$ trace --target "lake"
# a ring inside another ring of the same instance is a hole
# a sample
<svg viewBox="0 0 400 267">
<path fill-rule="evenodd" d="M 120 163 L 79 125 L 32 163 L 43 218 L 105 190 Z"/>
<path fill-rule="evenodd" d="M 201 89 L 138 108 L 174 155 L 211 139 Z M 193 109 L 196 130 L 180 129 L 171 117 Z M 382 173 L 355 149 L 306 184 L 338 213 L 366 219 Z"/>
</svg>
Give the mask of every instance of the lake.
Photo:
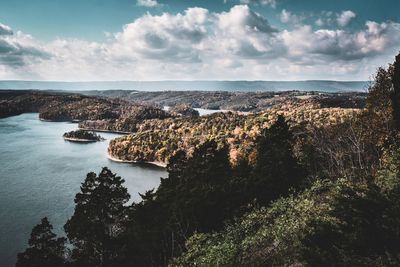
<svg viewBox="0 0 400 267">
<path fill-rule="evenodd" d="M 108 133 L 100 133 L 106 140 L 102 142 L 83 144 L 64 141 L 62 136 L 65 132 L 77 129 L 77 124 L 64 122 L 46 122 L 38 120 L 38 114 L 32 113 L 0 119 L 0 266 L 14 266 L 17 253 L 25 249 L 32 227 L 40 222 L 41 217 L 47 216 L 52 224 L 57 234 L 63 234 L 63 225 L 72 214 L 74 209 L 74 198 L 89 171 L 99 173 L 102 167 L 106 166 L 123 178 L 133 201 L 141 200 L 137 193 L 158 187 L 161 177 L 167 177 L 165 170 L 158 167 L 111 162 L 107 157 L 107 149 L 109 140 L 119 135 Z"/>
</svg>

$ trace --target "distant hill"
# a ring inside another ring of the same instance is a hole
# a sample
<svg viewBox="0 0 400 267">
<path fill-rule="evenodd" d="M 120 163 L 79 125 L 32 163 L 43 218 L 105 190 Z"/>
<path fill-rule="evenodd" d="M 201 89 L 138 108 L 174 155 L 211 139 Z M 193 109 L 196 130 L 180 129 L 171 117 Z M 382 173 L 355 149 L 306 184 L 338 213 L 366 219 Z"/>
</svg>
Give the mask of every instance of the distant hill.
<svg viewBox="0 0 400 267">
<path fill-rule="evenodd" d="M 227 91 L 284 91 L 288 90 L 311 91 L 337 92 L 346 91 L 366 91 L 368 85 L 368 81 L 333 81 L 319 80 L 297 81 L 141 81 L 117 81 L 73 82 L 34 81 L 4 80 L 0 82 L 0 89 L 28 89 L 51 90 L 110 90 L 114 89 L 148 91 L 183 90 L 197 90 L 214 91 L 218 90 Z"/>
</svg>

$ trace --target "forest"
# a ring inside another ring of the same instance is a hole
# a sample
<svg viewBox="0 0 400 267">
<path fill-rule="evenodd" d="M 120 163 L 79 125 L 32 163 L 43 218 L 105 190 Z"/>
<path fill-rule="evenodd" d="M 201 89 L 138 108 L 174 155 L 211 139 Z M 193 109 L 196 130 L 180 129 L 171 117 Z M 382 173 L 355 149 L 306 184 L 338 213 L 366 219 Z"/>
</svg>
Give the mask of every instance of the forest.
<svg viewBox="0 0 400 267">
<path fill-rule="evenodd" d="M 315 116 L 301 115 L 307 123 L 295 119 L 298 113 L 276 111 L 274 116 L 256 115 L 245 117 L 229 114 L 217 114 L 208 119 L 194 117 L 189 119 L 177 118 L 173 131 L 164 131 L 163 125 L 157 124 L 161 131 L 148 131 L 116 140 L 127 145 L 115 150 L 124 155 L 131 153 L 130 147 L 135 147 L 137 153 L 152 153 L 148 145 L 167 141 L 159 136 L 171 136 L 171 144 L 164 144 L 165 152 L 161 159 L 167 158 L 168 177 L 162 178 L 159 188 L 141 193 L 142 201 L 127 205 L 130 198 L 122 178 L 105 167 L 97 173 L 88 173 L 75 197 L 75 212 L 64 226 L 66 237 L 57 237 L 48 219 L 44 218 L 32 230 L 27 249 L 17 255 L 17 266 L 400 266 L 400 54 L 394 63 L 378 69 L 370 86 L 365 108 L 347 112 L 343 117 L 329 114 L 316 121 Z M 188 137 L 187 146 L 176 144 L 174 134 L 179 135 L 176 139 Z M 232 160 L 232 150 L 235 146 L 244 153 Z M 226 138 L 219 137 L 234 132 L 238 126 L 237 134 Z M 196 120 L 197 128 L 191 128 L 189 120 Z M 189 139 L 197 131 L 202 138 Z M 257 124 L 257 131 L 246 131 L 245 127 L 252 129 Z M 247 139 L 252 141 L 250 145 L 243 145 Z"/>
<path fill-rule="evenodd" d="M 151 119 L 143 120 L 137 123 L 135 133 L 111 140 L 108 151 L 112 156 L 121 160 L 150 162 L 154 161 L 168 163 L 169 159 L 176 151 L 181 149 L 190 155 L 198 145 L 210 139 L 215 140 L 219 145 L 228 144 L 230 157 L 233 164 L 241 160 L 248 159 L 250 154 L 254 151 L 256 140 L 264 128 L 269 128 L 279 115 L 286 117 L 296 136 L 302 132 L 344 122 L 362 110 L 360 108 L 348 107 L 344 108 L 336 107 L 325 107 L 323 101 L 311 98 L 287 97 L 263 112 L 244 114 L 235 112 L 217 113 L 206 116 L 195 117 L 189 116 L 177 118 Z"/>
</svg>

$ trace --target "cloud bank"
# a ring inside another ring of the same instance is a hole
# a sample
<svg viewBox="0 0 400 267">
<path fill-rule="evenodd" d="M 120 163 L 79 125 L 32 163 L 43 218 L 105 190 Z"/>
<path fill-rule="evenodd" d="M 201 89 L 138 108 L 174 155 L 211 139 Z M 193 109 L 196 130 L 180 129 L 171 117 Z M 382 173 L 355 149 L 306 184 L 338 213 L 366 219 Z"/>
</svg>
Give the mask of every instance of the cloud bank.
<svg viewBox="0 0 400 267">
<path fill-rule="evenodd" d="M 0 78 L 29 78 L 35 75 L 31 70 L 40 61 L 49 59 L 52 56 L 42 46 L 29 35 L 18 32 L 14 33 L 10 27 L 0 23 Z"/>
<path fill-rule="evenodd" d="M 280 20 L 285 23 L 292 23 L 292 29 L 281 29 L 271 24 L 267 18 L 259 14 L 246 5 L 236 5 L 226 12 L 215 13 L 203 8 L 190 8 L 183 12 L 176 14 L 164 13 L 160 15 L 147 14 L 122 27 L 121 31 L 111 35 L 107 42 L 92 42 L 76 39 L 59 39 L 49 42 L 41 42 L 26 34 L 19 32 L 14 33 L 12 29 L 4 24 L 0 24 L 0 78 L 6 79 L 83 80 L 192 80 L 199 79 L 236 80 L 240 79 L 255 80 L 341 79 L 346 80 L 366 79 L 374 72 L 376 67 L 391 61 L 400 46 L 400 24 L 392 22 L 380 23 L 368 20 L 362 29 L 352 31 L 346 28 L 356 14 L 345 11 L 337 16 L 338 29 L 324 28 L 326 22 L 322 20 L 311 25 L 305 24 L 302 18 L 285 10 L 281 12 Z M 257 1 L 271 5 L 273 1 Z"/>
</svg>

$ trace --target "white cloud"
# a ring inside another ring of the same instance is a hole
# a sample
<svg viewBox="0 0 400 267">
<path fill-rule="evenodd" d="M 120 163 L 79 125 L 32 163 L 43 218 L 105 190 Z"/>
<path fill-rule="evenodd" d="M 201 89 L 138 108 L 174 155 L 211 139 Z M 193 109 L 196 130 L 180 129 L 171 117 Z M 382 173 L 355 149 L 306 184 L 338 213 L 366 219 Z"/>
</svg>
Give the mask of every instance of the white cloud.
<svg viewBox="0 0 400 267">
<path fill-rule="evenodd" d="M 249 6 L 243 5 L 233 7 L 229 12 L 223 12 L 216 15 L 214 38 L 211 40 L 212 46 L 217 54 L 226 57 L 230 57 L 233 55 L 239 56 L 243 58 L 253 58 L 264 57 L 268 58 L 273 57 L 278 57 L 282 52 L 282 48 L 276 34 L 279 31 L 270 25 L 267 19 L 256 13 L 250 10 Z"/>
<path fill-rule="evenodd" d="M 290 22 L 291 20 L 292 14 L 288 11 L 284 9 L 283 9 L 280 15 L 280 18 L 281 22 L 286 23 Z"/>
<path fill-rule="evenodd" d="M 325 25 L 324 21 L 320 18 L 318 18 L 315 22 L 316 25 L 320 27 L 321 27 Z"/>
<path fill-rule="evenodd" d="M 161 59 L 165 61 L 175 60 L 188 61 L 194 61 L 198 60 L 198 52 L 203 40 L 208 37 L 207 30 L 207 24 L 210 18 L 208 10 L 201 8 L 190 8 L 182 14 L 173 15 L 166 12 L 160 16 L 154 16 L 147 14 L 131 23 L 124 26 L 123 31 L 115 35 L 115 41 L 110 50 L 117 56 L 123 58 L 134 58 Z"/>
<path fill-rule="evenodd" d="M 166 13 L 159 16 L 146 15 L 130 24 L 125 25 L 123 31 L 115 35 L 115 42 L 112 47 L 113 54 L 121 58 L 147 59 L 169 61 L 178 61 L 190 63 L 202 62 L 211 58 L 225 54 L 228 58 L 233 54 L 245 57 L 255 57 L 277 51 L 274 34 L 278 31 L 270 25 L 268 21 L 245 5 L 239 5 L 233 7 L 229 12 L 211 13 L 207 10 L 202 8 L 190 8 L 182 14 L 173 15 Z"/>
<path fill-rule="evenodd" d="M 330 30 L 324 29 L 313 31 L 311 26 L 306 25 L 293 31 L 284 31 L 282 35 L 285 45 L 289 47 L 290 55 L 305 62 L 316 60 L 319 62 L 326 61 L 345 61 L 360 60 L 364 58 L 372 57 L 380 54 L 384 54 L 387 50 L 393 50 L 396 46 L 400 44 L 400 24 L 390 23 L 379 23 L 368 21 L 365 25 L 365 29 L 357 32 L 351 32 L 340 30 Z"/>
<path fill-rule="evenodd" d="M 240 3 L 244 4 L 248 4 L 263 5 L 270 5 L 270 6 L 275 8 L 276 6 L 276 0 L 240 0 Z"/>
<path fill-rule="evenodd" d="M 109 34 L 106 42 L 90 42 L 77 39 L 59 39 L 44 43 L 20 32 L 11 35 L 12 29 L 2 25 L 3 33 L 0 37 L 0 78 L 25 78 L 29 76 L 40 79 L 55 80 L 152 80 L 175 79 L 264 79 L 268 80 L 313 79 L 366 79 L 380 65 L 390 62 L 400 45 L 400 24 L 392 22 L 380 23 L 369 21 L 365 23 L 365 27 L 356 31 L 341 29 L 323 29 L 316 30 L 310 25 L 304 25 L 299 22 L 293 29 L 279 30 L 269 23 L 268 19 L 253 11 L 248 5 L 238 5 L 225 12 L 215 13 L 203 8 L 189 8 L 185 12 L 176 14 L 164 13 L 160 15 L 145 14 L 131 23 L 124 25 L 120 32 Z M 288 21 L 293 21 L 295 14 L 287 13 Z"/>
<path fill-rule="evenodd" d="M 305 19 L 301 16 L 296 15 L 285 9 L 283 9 L 280 14 L 280 21 L 283 23 L 296 25 L 301 23 L 301 22 Z"/>
<path fill-rule="evenodd" d="M 6 67 L 15 68 L 19 68 L 24 66 L 28 64 L 34 63 L 40 60 L 45 60 L 50 56 L 41 45 L 30 36 L 19 32 L 14 33 L 10 27 L 6 25 L 0 23 L 0 64 Z"/>
<path fill-rule="evenodd" d="M 13 32 L 9 26 L 5 25 L 0 23 L 0 35 L 12 35 L 13 33 Z"/>
<path fill-rule="evenodd" d="M 151 7 L 155 7 L 159 5 L 160 4 L 156 1 L 158 0 L 137 0 L 137 4 L 138 6 Z"/>
<path fill-rule="evenodd" d="M 342 11 L 342 13 L 337 15 L 337 22 L 339 26 L 344 27 L 348 25 L 356 16 L 356 15 L 353 11 L 349 10 L 345 11 Z"/>
</svg>

